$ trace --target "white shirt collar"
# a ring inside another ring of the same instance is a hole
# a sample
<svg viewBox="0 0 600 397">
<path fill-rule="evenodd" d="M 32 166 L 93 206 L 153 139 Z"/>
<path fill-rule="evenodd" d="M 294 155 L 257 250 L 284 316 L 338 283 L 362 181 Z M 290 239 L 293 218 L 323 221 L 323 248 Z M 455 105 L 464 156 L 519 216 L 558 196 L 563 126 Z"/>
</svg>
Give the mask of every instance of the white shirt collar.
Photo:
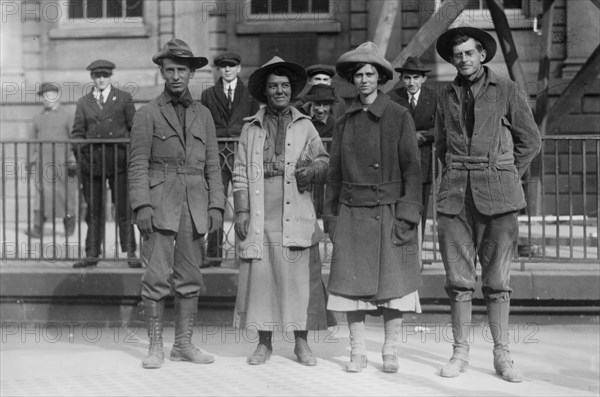
<svg viewBox="0 0 600 397">
<path fill-rule="evenodd" d="M 111 85 L 109 84 L 105 89 L 101 91 L 102 96 L 104 100 L 101 102 L 106 102 L 107 99 L 109 95 L 111 89 Z M 97 100 L 101 99 L 100 98 L 100 91 L 96 88 L 98 87 L 94 87 L 93 92 L 94 98 Z"/>
<path fill-rule="evenodd" d="M 238 78 L 236 77 L 232 82 L 228 83 L 224 81 L 223 82 L 224 92 L 227 97 L 227 93 L 230 86 L 232 91 L 232 96 L 234 95 L 236 87 L 237 87 Z"/>
<path fill-rule="evenodd" d="M 413 95 L 407 92 L 409 104 L 410 102 L 411 96 L 414 96 L 416 101 L 418 102 L 416 103 L 418 103 L 421 91 L 419 88 L 419 91 L 415 94 Z"/>
</svg>

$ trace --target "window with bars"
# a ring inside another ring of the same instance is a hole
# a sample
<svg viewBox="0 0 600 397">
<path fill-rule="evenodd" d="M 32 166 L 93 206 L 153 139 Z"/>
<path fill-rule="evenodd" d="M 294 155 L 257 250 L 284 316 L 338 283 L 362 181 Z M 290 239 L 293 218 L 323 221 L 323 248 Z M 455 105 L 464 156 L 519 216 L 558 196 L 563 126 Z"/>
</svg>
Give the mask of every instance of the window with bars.
<svg viewBox="0 0 600 397">
<path fill-rule="evenodd" d="M 487 0 L 468 0 L 466 5 L 466 9 L 480 10 L 487 9 Z M 504 0 L 501 2 L 505 10 L 512 9 L 522 9 L 523 5 L 523 0 Z"/>
<path fill-rule="evenodd" d="M 292 14 L 296 15 L 301 14 L 327 14 L 330 10 L 330 0 L 250 0 L 250 14 L 255 16 L 280 15 Z"/>
<path fill-rule="evenodd" d="M 114 19 L 143 17 L 143 0 L 70 0 L 68 11 L 70 19 L 74 19 L 95 20 L 107 18 L 116 18 Z"/>
</svg>

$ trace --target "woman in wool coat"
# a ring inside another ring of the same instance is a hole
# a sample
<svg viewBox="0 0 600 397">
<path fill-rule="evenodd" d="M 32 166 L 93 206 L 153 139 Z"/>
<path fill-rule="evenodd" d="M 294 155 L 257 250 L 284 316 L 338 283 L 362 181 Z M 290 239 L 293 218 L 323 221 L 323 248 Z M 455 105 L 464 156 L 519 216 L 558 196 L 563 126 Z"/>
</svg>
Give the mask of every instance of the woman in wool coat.
<svg viewBox="0 0 600 397">
<path fill-rule="evenodd" d="M 397 345 L 401 328 L 402 313 L 406 311 L 421 312 L 417 290 L 420 285 L 420 253 L 417 235 L 417 225 L 421 218 L 421 181 L 419 153 L 413 121 L 408 110 L 395 103 L 377 88 L 393 77 L 392 65 L 380 55 L 376 44 L 368 42 L 341 56 L 336 63 L 336 72 L 358 88 L 359 94 L 337 123 L 332 145 L 328 178 L 328 205 L 335 221 L 331 236 L 334 245 L 328 289 L 330 293 L 327 309 L 346 313 L 350 334 L 351 358 L 346 367 L 347 372 L 360 372 L 367 364 L 364 336 L 365 314 L 384 315 L 385 337 L 382 351 L 384 372 L 398 372 Z"/>
</svg>

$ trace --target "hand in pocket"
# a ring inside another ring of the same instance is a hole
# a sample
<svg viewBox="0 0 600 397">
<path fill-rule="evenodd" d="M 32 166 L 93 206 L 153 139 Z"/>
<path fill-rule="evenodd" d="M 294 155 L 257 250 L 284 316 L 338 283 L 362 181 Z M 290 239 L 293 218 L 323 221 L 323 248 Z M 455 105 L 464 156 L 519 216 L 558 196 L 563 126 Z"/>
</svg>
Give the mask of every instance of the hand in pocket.
<svg viewBox="0 0 600 397">
<path fill-rule="evenodd" d="M 405 244 L 409 242 L 413 239 L 415 229 L 417 225 L 402 219 L 395 219 L 394 223 L 392 240 L 395 245 L 401 245 Z"/>
</svg>

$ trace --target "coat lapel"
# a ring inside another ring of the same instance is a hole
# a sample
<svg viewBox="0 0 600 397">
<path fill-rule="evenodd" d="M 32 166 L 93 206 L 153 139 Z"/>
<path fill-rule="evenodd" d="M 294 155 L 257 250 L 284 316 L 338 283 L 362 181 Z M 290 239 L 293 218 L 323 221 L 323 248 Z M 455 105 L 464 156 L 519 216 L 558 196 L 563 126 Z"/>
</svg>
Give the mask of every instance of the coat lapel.
<svg viewBox="0 0 600 397">
<path fill-rule="evenodd" d="M 162 115 L 166 119 L 169 124 L 177 133 L 182 143 L 184 142 L 183 131 L 180 124 L 174 109 L 169 102 L 168 104 L 165 97 L 164 93 L 159 103 L 159 107 Z"/>
</svg>

